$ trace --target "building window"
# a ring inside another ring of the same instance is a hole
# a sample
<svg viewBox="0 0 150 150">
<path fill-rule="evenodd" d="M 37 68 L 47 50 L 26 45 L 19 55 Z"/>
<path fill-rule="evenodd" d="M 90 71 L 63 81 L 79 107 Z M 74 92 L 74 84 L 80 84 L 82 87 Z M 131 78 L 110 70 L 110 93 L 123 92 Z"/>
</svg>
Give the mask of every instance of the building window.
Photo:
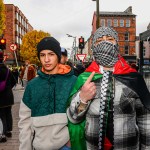
<svg viewBox="0 0 150 150">
<path fill-rule="evenodd" d="M 27 23 L 27 31 L 29 29 L 29 25 Z"/>
<path fill-rule="evenodd" d="M 18 30 L 19 29 L 18 33 L 19 32 L 21 35 L 21 27 L 19 26 Z"/>
<path fill-rule="evenodd" d="M 23 27 L 25 22 L 23 18 L 22 23 Z"/>
<path fill-rule="evenodd" d="M 16 11 L 16 18 L 18 21 L 18 13 Z"/>
<path fill-rule="evenodd" d="M 17 35 L 16 38 L 16 43 L 19 43 L 19 40 Z"/>
<path fill-rule="evenodd" d="M 118 27 L 118 20 L 116 19 L 114 19 L 114 27 Z"/>
<path fill-rule="evenodd" d="M 101 26 L 105 26 L 105 19 L 101 19 Z"/>
<path fill-rule="evenodd" d="M 23 18 L 21 16 L 21 24 L 23 24 Z"/>
<path fill-rule="evenodd" d="M 125 52 L 124 50 L 125 55 L 128 55 L 129 53 L 129 46 L 126 45 L 125 48 Z"/>
<path fill-rule="evenodd" d="M 124 36 L 125 36 L 125 41 L 129 41 L 129 33 L 127 31 Z"/>
<path fill-rule="evenodd" d="M 127 19 L 126 22 L 126 27 L 130 27 L 130 20 Z"/>
<path fill-rule="evenodd" d="M 113 20 L 109 19 L 107 21 L 107 26 L 110 27 L 112 26 L 112 21 Z"/>
<path fill-rule="evenodd" d="M 124 20 L 122 18 L 120 21 L 120 27 L 124 27 Z"/>
<path fill-rule="evenodd" d="M 25 27 L 27 30 L 27 22 L 25 22 Z"/>
<path fill-rule="evenodd" d="M 22 44 L 22 40 L 23 39 L 19 38 L 19 44 Z"/>
<path fill-rule="evenodd" d="M 21 17 L 19 13 L 18 15 L 18 21 L 20 22 L 21 21 Z"/>
<path fill-rule="evenodd" d="M 18 24 L 16 24 L 16 30 L 18 33 L 19 29 Z"/>
</svg>

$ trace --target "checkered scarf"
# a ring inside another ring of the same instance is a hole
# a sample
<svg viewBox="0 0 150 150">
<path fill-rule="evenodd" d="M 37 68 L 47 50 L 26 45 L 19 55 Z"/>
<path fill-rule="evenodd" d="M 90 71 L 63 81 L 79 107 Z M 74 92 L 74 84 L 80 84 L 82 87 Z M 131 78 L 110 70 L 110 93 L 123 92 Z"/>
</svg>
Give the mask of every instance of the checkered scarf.
<svg viewBox="0 0 150 150">
<path fill-rule="evenodd" d="M 118 60 L 118 47 L 110 42 L 106 41 L 103 41 L 101 42 L 97 45 L 94 47 L 93 51 L 93 55 L 94 57 L 96 62 L 102 66 L 112 67 Z"/>
<path fill-rule="evenodd" d="M 117 33 L 112 28 L 104 27 L 100 27 L 95 33 L 93 37 L 92 46 L 93 51 L 93 55 L 94 57 L 96 62 L 101 65 L 107 67 L 113 67 L 113 66 L 118 60 L 118 56 L 119 52 L 118 47 L 118 42 L 117 44 L 118 38 Z M 114 44 L 108 41 L 103 41 L 97 44 L 97 45 L 95 44 L 98 38 L 102 37 L 103 36 L 109 36 L 113 37 L 116 41 L 116 44 Z"/>
<path fill-rule="evenodd" d="M 113 131 L 113 117 L 112 119 L 113 113 L 113 108 L 112 101 L 114 97 L 113 85 L 112 76 L 112 72 L 108 71 L 104 71 L 102 80 L 101 85 L 100 105 L 100 110 L 99 127 L 99 150 L 102 150 L 104 146 L 105 147 L 104 150 L 107 147 L 112 147 L 113 141 L 113 134 L 108 134 L 107 130 L 111 130 L 112 133 Z M 109 122 L 111 122 L 111 127 L 109 123 Z M 109 113 L 112 112 L 112 114 Z"/>
</svg>

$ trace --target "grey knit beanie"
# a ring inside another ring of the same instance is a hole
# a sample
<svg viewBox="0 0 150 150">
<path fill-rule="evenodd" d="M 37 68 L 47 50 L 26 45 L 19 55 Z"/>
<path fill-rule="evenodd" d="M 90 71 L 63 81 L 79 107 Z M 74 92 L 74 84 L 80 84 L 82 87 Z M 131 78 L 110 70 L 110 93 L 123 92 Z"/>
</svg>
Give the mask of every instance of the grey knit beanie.
<svg viewBox="0 0 150 150">
<path fill-rule="evenodd" d="M 98 38 L 102 37 L 103 36 L 109 36 L 113 37 L 118 43 L 118 35 L 116 31 L 112 28 L 108 27 L 101 27 L 97 29 L 93 36 L 92 43 L 92 48 Z"/>
</svg>

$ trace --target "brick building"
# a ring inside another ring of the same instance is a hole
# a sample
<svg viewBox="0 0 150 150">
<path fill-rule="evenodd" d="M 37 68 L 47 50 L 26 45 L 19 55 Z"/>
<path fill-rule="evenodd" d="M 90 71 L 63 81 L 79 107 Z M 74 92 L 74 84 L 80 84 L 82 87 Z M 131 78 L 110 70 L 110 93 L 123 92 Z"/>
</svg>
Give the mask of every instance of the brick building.
<svg viewBox="0 0 150 150">
<path fill-rule="evenodd" d="M 119 49 L 121 54 L 127 61 L 131 62 L 135 62 L 136 60 L 135 48 L 136 34 L 136 15 L 132 13 L 132 8 L 130 5 L 125 11 L 121 12 L 111 12 L 105 11 L 107 12 L 101 11 L 100 11 L 99 15 L 100 19 L 99 17 L 100 23 L 99 21 L 100 26 L 109 26 L 113 28 L 118 32 L 119 40 Z M 92 35 L 96 30 L 96 12 L 94 12 L 92 23 Z"/>
<path fill-rule="evenodd" d="M 22 43 L 22 39 L 24 35 L 28 32 L 33 30 L 33 27 L 29 24 L 28 20 L 18 7 L 13 5 L 14 4 L 5 4 L 6 20 L 6 28 L 4 32 L 4 37 L 6 40 L 6 51 L 5 49 L 4 54 L 8 56 L 7 61 L 6 59 L 6 64 L 11 64 L 16 65 L 15 53 L 16 52 L 16 55 L 17 59 L 19 65 L 23 60 L 20 55 L 20 46 Z M 17 45 L 17 49 L 15 52 L 11 50 L 10 51 L 10 46 L 11 44 L 15 44 Z"/>
</svg>

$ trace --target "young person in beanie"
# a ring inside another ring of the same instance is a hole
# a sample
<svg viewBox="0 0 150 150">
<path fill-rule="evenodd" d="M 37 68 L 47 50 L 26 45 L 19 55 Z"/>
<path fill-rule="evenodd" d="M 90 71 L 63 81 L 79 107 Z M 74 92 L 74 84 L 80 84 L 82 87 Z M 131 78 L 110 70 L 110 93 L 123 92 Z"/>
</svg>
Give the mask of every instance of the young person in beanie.
<svg viewBox="0 0 150 150">
<path fill-rule="evenodd" d="M 19 114 L 20 118 L 19 124 L 20 134 L 19 136 L 20 144 L 19 150 L 32 150 L 32 148 L 38 150 L 70 150 L 69 135 L 68 127 L 67 126 L 68 122 L 66 114 L 67 102 L 69 96 L 73 86 L 77 78 L 74 76 L 70 66 L 60 64 L 61 54 L 61 48 L 59 42 L 55 38 L 51 37 L 45 37 L 38 43 L 37 47 L 37 51 L 38 57 L 42 65 L 42 69 L 38 73 L 38 77 L 36 77 L 29 82 L 26 88 L 22 101 L 21 101 Z"/>
<path fill-rule="evenodd" d="M 95 60 L 91 64 L 78 78 L 74 88 L 70 96 L 70 105 L 67 110 L 67 114 L 69 119 L 72 123 L 69 122 L 68 127 L 69 127 L 70 135 L 72 143 L 72 150 L 78 149 L 79 150 L 142 150 L 146 150 L 150 149 L 150 94 L 147 88 L 143 78 L 135 69 L 131 68 L 125 60 L 121 57 L 119 53 L 118 42 L 118 37 L 116 32 L 114 29 L 107 27 L 101 27 L 93 34 L 92 45 L 93 55 Z"/>
<path fill-rule="evenodd" d="M 2 122 L 3 128 L 2 134 L 1 132 L 0 137 L 0 144 L 1 142 L 5 142 L 7 141 L 7 137 L 11 137 L 12 135 L 11 130 L 12 132 L 13 126 L 13 121 L 11 109 L 13 104 L 14 104 L 14 98 L 13 94 L 12 89 L 16 83 L 16 81 L 12 73 L 6 66 L 3 62 L 4 57 L 3 56 L 3 51 L 0 50 L 0 118 Z M 6 85 L 4 89 L 2 91 L 2 81 L 6 81 Z"/>
</svg>

